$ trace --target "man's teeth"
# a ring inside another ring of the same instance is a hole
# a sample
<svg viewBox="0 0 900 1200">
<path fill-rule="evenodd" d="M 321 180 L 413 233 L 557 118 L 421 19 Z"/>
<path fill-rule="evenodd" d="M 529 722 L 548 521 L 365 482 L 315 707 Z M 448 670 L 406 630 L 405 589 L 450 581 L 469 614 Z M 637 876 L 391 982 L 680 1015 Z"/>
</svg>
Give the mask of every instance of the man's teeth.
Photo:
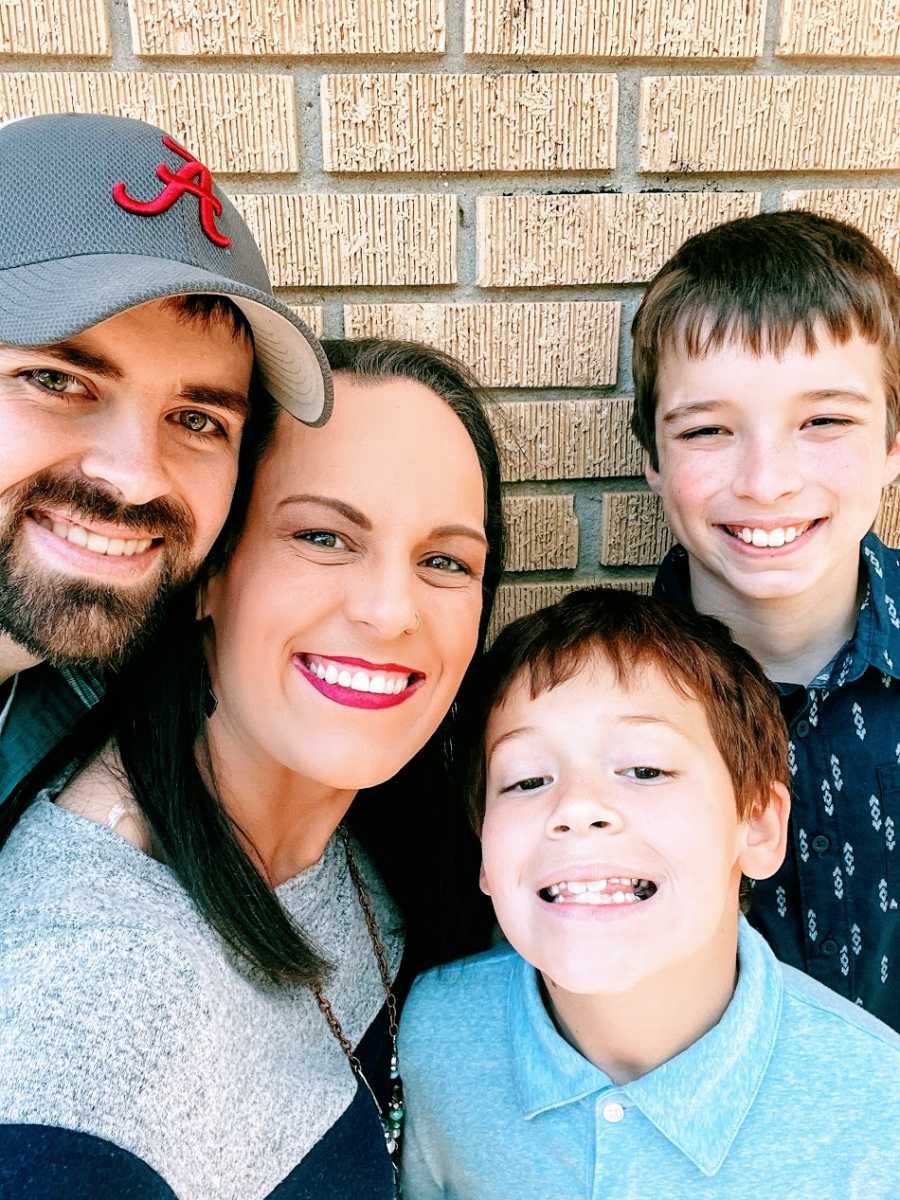
<svg viewBox="0 0 900 1200">
<path fill-rule="evenodd" d="M 611 877 L 585 881 L 563 881 L 553 884 L 544 890 L 552 903 L 572 903 L 598 906 L 605 905 L 623 905 L 632 904 L 647 898 L 655 892 L 656 888 L 652 881 L 635 877 Z"/>
<path fill-rule="evenodd" d="M 404 674 L 381 672 L 369 672 L 356 668 L 352 671 L 345 666 L 323 660 L 308 658 L 306 662 L 309 669 L 325 682 L 353 690 L 381 694 L 399 694 L 408 686 L 409 676 Z"/>
<path fill-rule="evenodd" d="M 33 519 L 43 527 L 50 530 L 57 536 L 71 543 L 105 556 L 131 556 L 146 551 L 152 544 L 153 539 L 127 539 L 111 538 L 92 532 L 81 526 L 53 520 L 40 514 L 32 513 Z"/>
<path fill-rule="evenodd" d="M 751 544 L 757 547 L 779 547 L 792 542 L 802 534 L 806 532 L 812 522 L 799 526 L 777 527 L 768 531 L 757 527 L 737 526 L 727 526 L 728 530 L 736 537 L 747 544 Z"/>
</svg>

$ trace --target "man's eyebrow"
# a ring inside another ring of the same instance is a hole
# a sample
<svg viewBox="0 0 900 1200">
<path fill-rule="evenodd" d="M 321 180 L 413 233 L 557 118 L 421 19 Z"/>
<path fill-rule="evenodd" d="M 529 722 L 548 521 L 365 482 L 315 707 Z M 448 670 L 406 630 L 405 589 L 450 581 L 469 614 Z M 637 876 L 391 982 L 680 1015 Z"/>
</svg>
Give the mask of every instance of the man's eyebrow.
<svg viewBox="0 0 900 1200">
<path fill-rule="evenodd" d="M 87 349 L 76 340 L 67 340 L 48 345 L 26 346 L 19 348 L 25 352 L 37 355 L 46 355 L 66 364 L 85 370 L 102 377 L 117 380 L 122 379 L 124 375 L 123 369 L 106 356 Z"/>
<path fill-rule="evenodd" d="M 341 500 L 330 497 L 312 494 L 296 494 L 283 498 L 275 508 L 280 509 L 288 505 L 304 503 L 316 505 L 334 510 L 359 527 L 367 531 L 372 531 L 371 521 L 359 510 Z"/>
<path fill-rule="evenodd" d="M 246 417 L 250 408 L 250 402 L 247 394 L 238 390 L 202 385 L 188 385 L 182 389 L 181 394 L 187 401 L 198 404 L 213 406 L 241 417 Z"/>
</svg>

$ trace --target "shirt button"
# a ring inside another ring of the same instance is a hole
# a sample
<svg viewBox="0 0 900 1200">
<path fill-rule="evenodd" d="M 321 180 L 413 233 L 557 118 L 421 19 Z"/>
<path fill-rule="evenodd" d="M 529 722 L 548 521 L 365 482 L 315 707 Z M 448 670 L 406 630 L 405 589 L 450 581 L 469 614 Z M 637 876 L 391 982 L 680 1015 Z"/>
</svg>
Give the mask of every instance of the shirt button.
<svg viewBox="0 0 900 1200">
<path fill-rule="evenodd" d="M 809 721 L 802 719 L 795 724 L 794 731 L 799 738 L 804 738 L 808 736 L 810 729 Z"/>
<path fill-rule="evenodd" d="M 822 834 L 818 834 L 812 838 L 812 847 L 817 854 L 823 854 L 830 849 L 831 843 L 828 836 Z"/>
<path fill-rule="evenodd" d="M 837 952 L 838 948 L 837 942 L 833 938 L 828 938 L 823 941 L 821 948 L 823 953 L 827 956 L 832 956 Z"/>
<path fill-rule="evenodd" d="M 622 1105 L 616 1102 L 608 1102 L 603 1109 L 603 1116 L 606 1121 L 610 1123 L 618 1123 L 624 1118 L 624 1109 Z"/>
</svg>

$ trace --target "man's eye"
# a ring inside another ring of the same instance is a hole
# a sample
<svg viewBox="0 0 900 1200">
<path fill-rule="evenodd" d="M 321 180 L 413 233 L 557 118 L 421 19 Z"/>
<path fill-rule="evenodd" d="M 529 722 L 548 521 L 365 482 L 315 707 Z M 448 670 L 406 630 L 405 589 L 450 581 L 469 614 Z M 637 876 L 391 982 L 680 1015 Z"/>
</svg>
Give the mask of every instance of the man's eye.
<svg viewBox="0 0 900 1200">
<path fill-rule="evenodd" d="M 647 782 L 669 777 L 672 773 L 659 768 L 648 766 L 635 766 L 624 770 L 618 773 L 628 778 L 630 778 L 640 781 Z"/>
<path fill-rule="evenodd" d="M 84 394 L 85 389 L 79 380 L 65 372 L 42 368 L 36 368 L 23 373 L 22 377 L 31 381 L 44 391 L 60 395 Z"/>
<path fill-rule="evenodd" d="M 202 435 L 220 433 L 224 432 L 223 428 L 220 423 L 216 421 L 206 413 L 196 410 L 185 410 L 177 413 L 177 420 L 189 433 Z"/>
<path fill-rule="evenodd" d="M 328 549 L 347 549 L 346 543 L 335 532 L 323 530 L 300 531 L 293 535 L 295 540 L 303 541 L 315 546 Z"/>
<path fill-rule="evenodd" d="M 524 792 L 536 790 L 552 782 L 552 777 L 548 776 L 531 776 L 518 781 L 502 789 L 502 793 L 515 792 Z"/>
</svg>

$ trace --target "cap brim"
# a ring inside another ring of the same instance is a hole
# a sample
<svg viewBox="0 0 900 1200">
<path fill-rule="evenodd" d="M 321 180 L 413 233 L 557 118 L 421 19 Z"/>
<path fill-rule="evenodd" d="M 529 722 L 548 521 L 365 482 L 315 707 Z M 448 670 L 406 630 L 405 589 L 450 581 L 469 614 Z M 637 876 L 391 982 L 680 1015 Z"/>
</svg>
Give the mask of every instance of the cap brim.
<svg viewBox="0 0 900 1200">
<path fill-rule="evenodd" d="M 228 296 L 245 315 L 253 331 L 257 367 L 268 391 L 284 409 L 310 426 L 326 422 L 332 407 L 331 373 L 318 339 L 300 318 L 271 295 L 223 276 L 176 261 L 129 255 L 90 255 L 25 265 L 0 271 L 0 344 L 26 346 L 51 344 L 75 335 L 123 311 L 154 300 L 177 295 L 206 294 Z"/>
</svg>

